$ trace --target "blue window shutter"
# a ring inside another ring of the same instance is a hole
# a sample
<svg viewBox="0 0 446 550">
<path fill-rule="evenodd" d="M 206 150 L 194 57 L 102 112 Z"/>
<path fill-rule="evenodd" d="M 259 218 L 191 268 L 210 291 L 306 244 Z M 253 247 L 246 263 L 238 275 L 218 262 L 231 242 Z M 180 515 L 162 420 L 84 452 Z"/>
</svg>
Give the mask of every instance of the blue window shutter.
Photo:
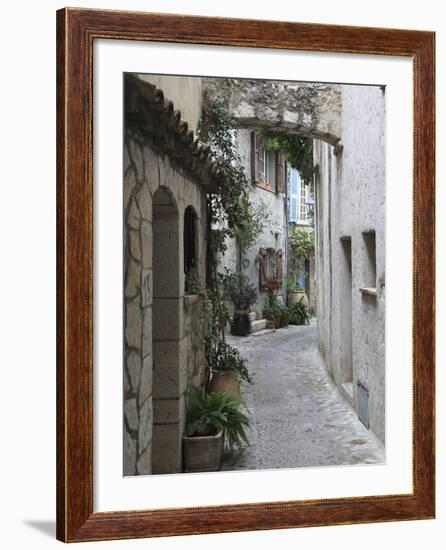
<svg viewBox="0 0 446 550">
<path fill-rule="evenodd" d="M 298 174 L 296 170 L 292 168 L 290 171 L 290 178 L 289 201 L 289 222 L 297 222 L 298 197 Z"/>
</svg>

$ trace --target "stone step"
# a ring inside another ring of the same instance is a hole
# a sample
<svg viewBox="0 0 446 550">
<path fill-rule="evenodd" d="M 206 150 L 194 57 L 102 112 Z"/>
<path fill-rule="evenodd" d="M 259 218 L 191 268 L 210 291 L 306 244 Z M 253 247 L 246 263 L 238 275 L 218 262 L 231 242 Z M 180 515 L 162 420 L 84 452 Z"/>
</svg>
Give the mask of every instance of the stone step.
<svg viewBox="0 0 446 550">
<path fill-rule="evenodd" d="M 249 317 L 251 321 L 252 322 L 256 320 L 256 312 L 250 312 Z"/>
<path fill-rule="evenodd" d="M 260 330 L 252 334 L 252 337 L 255 338 L 259 337 L 276 332 L 276 329 L 262 329 L 264 330 Z"/>
<path fill-rule="evenodd" d="M 253 333 L 265 329 L 267 325 L 267 321 L 266 319 L 263 319 L 259 320 L 255 320 L 251 322 L 251 328 L 250 332 Z"/>
</svg>

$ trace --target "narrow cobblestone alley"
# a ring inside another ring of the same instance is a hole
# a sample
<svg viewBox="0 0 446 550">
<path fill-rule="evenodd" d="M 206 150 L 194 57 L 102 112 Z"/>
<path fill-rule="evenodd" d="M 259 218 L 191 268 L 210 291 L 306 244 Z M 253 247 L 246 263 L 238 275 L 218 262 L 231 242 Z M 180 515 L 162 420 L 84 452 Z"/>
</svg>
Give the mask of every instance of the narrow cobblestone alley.
<svg viewBox="0 0 446 550">
<path fill-rule="evenodd" d="M 228 336 L 228 341 L 237 348 L 248 363 L 248 367 L 254 378 L 254 385 L 242 385 L 243 396 L 251 413 L 251 426 L 248 433 L 250 445 L 240 453 L 224 457 L 222 470 L 287 468 L 317 466 L 384 463 L 384 449 L 379 440 L 363 426 L 352 409 L 338 392 L 325 368 L 317 348 L 317 334 L 316 325 L 309 326 L 291 326 L 259 335 L 255 334 L 245 337 Z"/>
</svg>

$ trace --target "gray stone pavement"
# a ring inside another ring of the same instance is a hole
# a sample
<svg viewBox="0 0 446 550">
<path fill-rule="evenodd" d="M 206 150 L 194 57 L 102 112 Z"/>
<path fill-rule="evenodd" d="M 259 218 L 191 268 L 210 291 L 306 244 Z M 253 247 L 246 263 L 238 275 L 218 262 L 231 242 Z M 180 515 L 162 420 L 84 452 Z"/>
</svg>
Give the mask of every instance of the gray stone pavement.
<svg viewBox="0 0 446 550">
<path fill-rule="evenodd" d="M 364 427 L 353 410 L 339 393 L 326 370 L 317 347 L 316 325 L 307 326 L 291 326 L 275 331 L 266 331 L 262 334 L 255 333 L 247 337 L 228 336 L 228 341 L 236 347 L 248 362 L 248 367 L 254 378 L 254 385 L 242 384 L 243 396 L 251 413 L 251 426 L 248 432 L 250 446 L 243 449 L 241 453 L 225 454 L 221 470 L 265 469 L 384 463 L 384 448 L 375 435 Z"/>
</svg>

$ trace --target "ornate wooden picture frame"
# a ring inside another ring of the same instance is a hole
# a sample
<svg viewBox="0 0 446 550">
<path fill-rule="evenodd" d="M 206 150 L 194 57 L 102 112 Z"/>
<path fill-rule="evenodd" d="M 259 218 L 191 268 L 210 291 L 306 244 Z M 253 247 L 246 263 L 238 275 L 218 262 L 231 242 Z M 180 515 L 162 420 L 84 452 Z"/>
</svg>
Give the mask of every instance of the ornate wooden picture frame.
<svg viewBox="0 0 446 550">
<path fill-rule="evenodd" d="M 434 398 L 434 61 L 435 35 L 431 32 L 156 14 L 66 8 L 57 12 L 57 538 L 67 542 L 239 531 L 433 518 L 435 509 Z M 413 60 L 413 145 L 413 475 L 412 494 L 401 494 L 182 508 L 93 512 L 93 501 L 93 139 L 93 43 L 98 39 L 165 42 L 391 56 L 404 56 Z"/>
</svg>

